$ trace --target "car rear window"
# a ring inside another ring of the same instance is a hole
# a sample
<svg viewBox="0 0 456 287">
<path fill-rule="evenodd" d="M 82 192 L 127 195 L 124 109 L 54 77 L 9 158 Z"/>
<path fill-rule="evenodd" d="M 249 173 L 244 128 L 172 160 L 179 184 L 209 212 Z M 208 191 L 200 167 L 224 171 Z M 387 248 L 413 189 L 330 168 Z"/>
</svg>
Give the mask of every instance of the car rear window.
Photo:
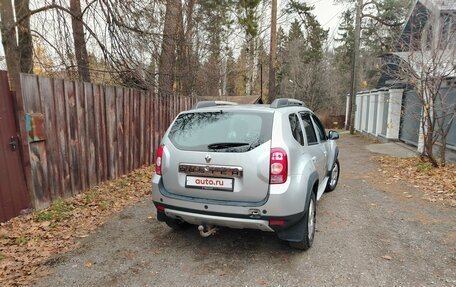
<svg viewBox="0 0 456 287">
<path fill-rule="evenodd" d="M 171 141 L 178 149 L 194 151 L 231 152 L 245 152 L 255 148 L 271 139 L 273 115 L 272 113 L 254 111 L 220 111 L 216 112 L 203 112 L 187 113 L 179 115 L 171 128 L 168 136 Z"/>
</svg>

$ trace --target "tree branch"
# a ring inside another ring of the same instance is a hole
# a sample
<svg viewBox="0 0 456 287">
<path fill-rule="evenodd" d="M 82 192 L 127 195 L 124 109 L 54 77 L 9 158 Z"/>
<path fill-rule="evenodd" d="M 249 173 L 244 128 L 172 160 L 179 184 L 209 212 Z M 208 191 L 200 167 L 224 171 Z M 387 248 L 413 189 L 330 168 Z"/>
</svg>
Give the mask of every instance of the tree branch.
<svg viewBox="0 0 456 287">
<path fill-rule="evenodd" d="M 363 18 L 365 17 L 373 19 L 382 24 L 386 26 L 393 27 L 400 26 L 404 24 L 404 22 L 393 23 L 389 23 L 385 21 L 379 17 L 371 14 L 366 14 L 362 13 L 361 16 L 361 18 Z"/>
</svg>

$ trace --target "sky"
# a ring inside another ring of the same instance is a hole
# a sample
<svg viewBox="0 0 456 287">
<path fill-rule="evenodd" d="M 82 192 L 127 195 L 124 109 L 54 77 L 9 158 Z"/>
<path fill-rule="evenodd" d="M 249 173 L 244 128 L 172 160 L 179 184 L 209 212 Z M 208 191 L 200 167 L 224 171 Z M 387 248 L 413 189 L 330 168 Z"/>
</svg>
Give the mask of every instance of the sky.
<svg viewBox="0 0 456 287">
<path fill-rule="evenodd" d="M 309 0 L 310 3 L 316 7 L 314 11 L 319 21 L 325 28 L 329 28 L 333 29 L 338 26 L 339 21 L 341 17 L 339 17 L 346 8 L 347 5 L 339 4 L 341 3 L 336 3 L 332 0 Z"/>
<path fill-rule="evenodd" d="M 334 44 L 332 40 L 337 33 L 337 29 L 339 25 L 340 21 L 340 16 L 348 7 L 347 5 L 343 5 L 339 3 L 335 4 L 333 0 L 310 0 L 307 2 L 315 6 L 314 12 L 318 20 L 322 26 L 326 29 L 330 29 L 328 36 L 329 42 L 330 40 L 329 46 L 332 46 Z"/>
</svg>

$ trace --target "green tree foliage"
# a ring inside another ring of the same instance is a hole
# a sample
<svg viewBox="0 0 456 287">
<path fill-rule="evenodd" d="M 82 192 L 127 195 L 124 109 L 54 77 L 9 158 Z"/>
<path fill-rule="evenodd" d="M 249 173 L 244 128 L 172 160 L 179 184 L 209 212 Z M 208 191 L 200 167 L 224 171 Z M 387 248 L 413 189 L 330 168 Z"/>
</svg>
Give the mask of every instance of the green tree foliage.
<svg viewBox="0 0 456 287">
<path fill-rule="evenodd" d="M 361 40 L 363 45 L 372 55 L 381 56 L 383 53 L 391 51 L 393 46 L 399 35 L 408 12 L 413 1 L 409 0 L 377 0 L 365 6 L 363 10 L 362 29 Z"/>
<path fill-rule="evenodd" d="M 255 37 L 258 33 L 258 16 L 256 13 L 256 9 L 262 0 L 240 0 L 237 5 L 238 17 L 238 21 L 241 26 L 245 29 L 247 35 L 251 37 Z"/>
<path fill-rule="evenodd" d="M 342 16 L 341 23 L 339 26 L 337 36 L 335 40 L 338 45 L 334 50 L 335 55 L 334 58 L 336 68 L 339 81 L 340 93 L 343 94 L 349 93 L 350 87 L 350 76 L 353 63 L 354 35 L 354 19 L 352 11 L 346 10 Z"/>
<path fill-rule="evenodd" d="M 328 101 L 329 93 L 325 82 L 327 65 L 324 59 L 324 53 L 323 48 L 328 35 L 328 31 L 322 28 L 320 24 L 312 13 L 313 7 L 309 6 L 304 2 L 294 1 L 290 1 L 285 9 L 285 12 L 296 16 L 290 27 L 287 37 L 280 27 L 278 33 L 279 54 L 277 58 L 279 66 L 278 73 L 278 79 L 279 87 L 278 92 L 280 96 L 297 98 L 303 100 L 311 109 L 318 110 L 324 108 Z"/>
<path fill-rule="evenodd" d="M 296 19 L 294 19 L 294 20 L 291 24 L 287 39 L 287 41 L 291 42 L 295 40 L 300 40 L 304 39 L 304 35 L 301 29 L 301 25 L 299 21 Z M 283 30 L 282 31 L 283 33 Z"/>
<path fill-rule="evenodd" d="M 323 47 L 326 41 L 328 34 L 328 30 L 323 29 L 320 24 L 317 20 L 315 16 L 311 14 L 307 17 L 306 28 L 307 32 L 306 43 L 307 41 L 306 50 L 304 56 L 306 62 L 321 61 L 323 58 Z"/>
</svg>

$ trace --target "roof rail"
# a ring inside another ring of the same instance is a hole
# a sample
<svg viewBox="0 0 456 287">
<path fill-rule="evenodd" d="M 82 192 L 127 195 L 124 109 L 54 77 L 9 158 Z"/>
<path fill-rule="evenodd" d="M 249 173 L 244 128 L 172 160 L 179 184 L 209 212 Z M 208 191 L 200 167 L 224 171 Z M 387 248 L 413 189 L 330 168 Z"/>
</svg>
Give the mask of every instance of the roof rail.
<svg viewBox="0 0 456 287">
<path fill-rule="evenodd" d="M 272 108 L 278 108 L 292 106 L 305 106 L 304 102 L 299 100 L 287 98 L 278 98 L 273 101 L 270 106 Z"/>
<path fill-rule="evenodd" d="M 219 106 L 230 105 L 237 105 L 237 103 L 226 101 L 199 101 L 191 108 L 193 109 L 197 109 L 207 107 Z"/>
</svg>

